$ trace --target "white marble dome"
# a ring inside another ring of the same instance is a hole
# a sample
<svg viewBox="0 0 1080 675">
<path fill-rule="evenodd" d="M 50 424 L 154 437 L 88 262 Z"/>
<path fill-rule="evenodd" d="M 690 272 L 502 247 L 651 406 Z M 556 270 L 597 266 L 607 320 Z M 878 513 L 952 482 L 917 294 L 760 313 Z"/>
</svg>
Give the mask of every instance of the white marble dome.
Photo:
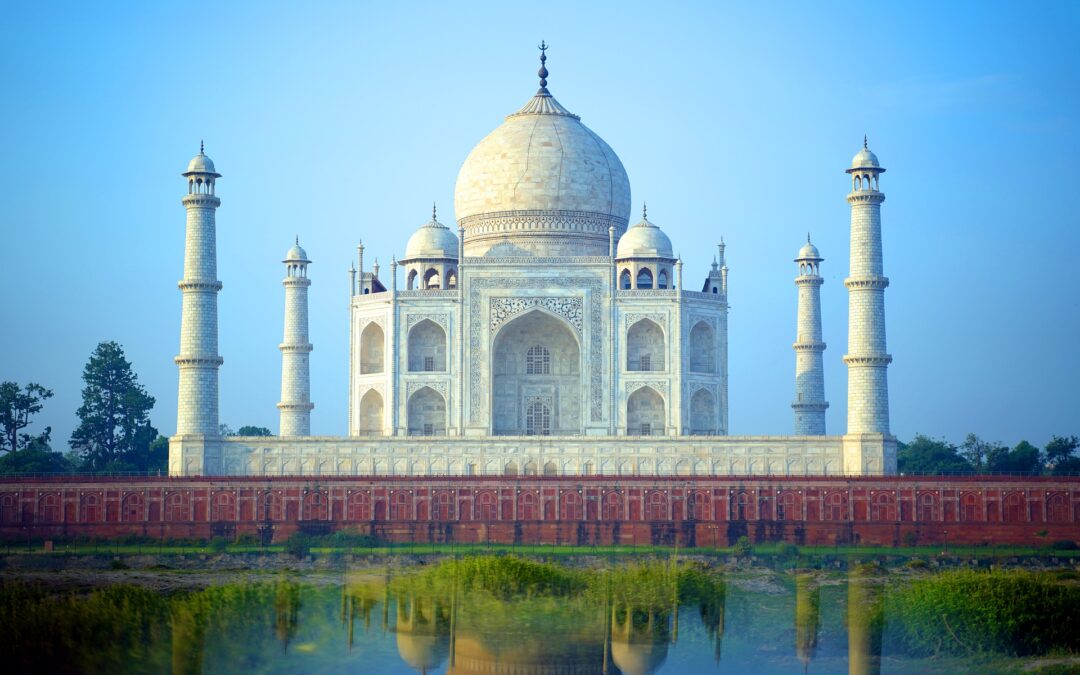
<svg viewBox="0 0 1080 675">
<path fill-rule="evenodd" d="M 198 173 L 212 174 L 216 176 L 220 176 L 216 171 L 213 161 L 200 149 L 200 153 L 190 160 L 187 170 L 183 175 Z"/>
<path fill-rule="evenodd" d="M 300 247 L 297 241 L 287 252 L 283 262 L 310 262 L 304 249 Z"/>
<path fill-rule="evenodd" d="M 795 261 L 804 260 L 823 260 L 820 256 L 819 251 L 808 239 L 807 243 L 802 246 Z"/>
<path fill-rule="evenodd" d="M 609 145 L 542 88 L 521 110 L 506 117 L 505 121 L 472 149 L 459 172 L 455 189 L 455 215 L 465 230 L 465 255 L 483 255 L 499 242 L 507 242 L 522 255 L 607 255 L 608 228 L 614 226 L 618 237 L 627 227 L 630 205 L 630 184 L 621 161 Z"/>
<path fill-rule="evenodd" d="M 673 251 L 670 239 L 662 232 L 660 228 L 643 217 L 641 221 L 630 228 L 626 232 L 619 240 L 616 252 L 616 259 L 637 258 L 661 258 L 674 259 Z"/>
<path fill-rule="evenodd" d="M 881 168 L 877 156 L 865 146 L 853 157 L 851 167 L 852 169 L 873 168 Z"/>
<path fill-rule="evenodd" d="M 420 227 L 410 238 L 406 246 L 404 261 L 415 259 L 448 258 L 456 259 L 458 255 L 458 237 L 444 225 L 438 222 L 433 214 L 432 220 Z"/>
</svg>

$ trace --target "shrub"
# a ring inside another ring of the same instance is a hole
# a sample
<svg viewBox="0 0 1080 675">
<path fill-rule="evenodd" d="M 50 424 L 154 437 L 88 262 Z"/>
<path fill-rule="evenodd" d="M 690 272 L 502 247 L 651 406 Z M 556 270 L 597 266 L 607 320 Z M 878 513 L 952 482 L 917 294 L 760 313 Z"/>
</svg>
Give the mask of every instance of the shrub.
<svg viewBox="0 0 1080 675">
<path fill-rule="evenodd" d="M 781 543 L 778 549 L 778 556 L 784 559 L 789 559 L 796 558 L 799 554 L 799 549 L 795 544 L 784 542 L 786 543 Z"/>
<path fill-rule="evenodd" d="M 242 533 L 236 537 L 235 544 L 239 546 L 254 546 L 259 544 L 259 540 L 254 534 L 248 533 Z"/>
<path fill-rule="evenodd" d="M 297 532 L 287 539 L 284 544 L 286 552 L 298 558 L 306 557 L 310 552 L 312 544 L 311 538 L 303 533 Z"/>
<path fill-rule="evenodd" d="M 938 654 L 1003 653 L 1021 656 L 1043 654 L 1053 651 L 1076 651 L 1080 646 L 1080 586 L 1061 583 L 1051 575 L 1017 571 L 980 572 L 966 570 L 944 573 L 921 579 L 890 593 L 888 614 L 896 619 L 889 627 L 909 652 L 916 654 Z"/>
<path fill-rule="evenodd" d="M 1076 542 L 1071 540 L 1057 540 L 1051 543 L 1050 548 L 1056 551 L 1073 551 L 1079 548 Z"/>
<path fill-rule="evenodd" d="M 733 548 L 733 552 L 736 556 L 743 557 L 750 555 L 753 551 L 753 547 L 748 537 L 744 535 L 738 538 Z"/>
<path fill-rule="evenodd" d="M 913 547 L 917 545 L 918 541 L 918 537 L 915 532 L 909 531 L 904 533 L 902 540 L 903 544 L 908 547 Z"/>
<path fill-rule="evenodd" d="M 224 553 L 229 545 L 228 539 L 222 536 L 214 536 L 209 543 L 209 549 L 215 553 Z"/>
</svg>

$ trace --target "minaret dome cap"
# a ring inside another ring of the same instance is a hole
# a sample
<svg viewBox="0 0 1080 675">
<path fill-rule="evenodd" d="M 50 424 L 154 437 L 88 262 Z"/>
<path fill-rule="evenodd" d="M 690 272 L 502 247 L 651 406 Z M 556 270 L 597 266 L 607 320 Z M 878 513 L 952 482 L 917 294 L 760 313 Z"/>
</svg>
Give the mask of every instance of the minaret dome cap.
<svg viewBox="0 0 1080 675">
<path fill-rule="evenodd" d="M 819 261 L 823 260 L 820 255 L 819 250 L 811 243 L 809 241 L 798 251 L 798 256 L 795 260 L 796 262 L 803 261 Z"/>
<path fill-rule="evenodd" d="M 853 173 L 859 170 L 872 169 L 882 173 L 886 170 L 881 166 L 877 157 L 873 152 L 869 150 L 864 136 L 864 145 L 852 159 L 851 167 L 846 173 Z"/>
<path fill-rule="evenodd" d="M 298 241 L 297 243 L 288 250 L 284 259 L 283 262 L 288 263 L 292 262 L 307 263 L 311 262 L 308 258 L 305 250 L 299 246 Z"/>
<path fill-rule="evenodd" d="M 219 177 L 222 175 L 217 173 L 215 166 L 210 157 L 205 154 L 201 143 L 200 145 L 200 152 L 190 160 L 186 171 L 181 175 L 186 176 L 197 174 L 208 174 L 215 177 Z"/>
</svg>

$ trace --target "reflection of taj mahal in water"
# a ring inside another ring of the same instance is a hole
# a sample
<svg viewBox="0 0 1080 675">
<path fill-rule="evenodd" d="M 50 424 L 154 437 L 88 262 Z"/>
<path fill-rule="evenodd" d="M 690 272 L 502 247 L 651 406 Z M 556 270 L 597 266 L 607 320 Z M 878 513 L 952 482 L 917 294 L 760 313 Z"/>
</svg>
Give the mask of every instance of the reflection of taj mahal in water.
<svg viewBox="0 0 1080 675">
<path fill-rule="evenodd" d="M 458 174 L 454 202 L 457 233 L 433 217 L 409 238 L 404 255 L 382 274 L 378 262 L 367 268 L 362 245 L 351 273 L 349 393 L 346 437 L 311 437 L 307 300 L 309 259 L 298 243 L 286 254 L 285 305 L 280 436 L 272 438 L 221 438 L 218 434 L 217 338 L 216 181 L 220 175 L 202 150 L 189 164 L 185 255 L 177 433 L 170 444 L 171 475 L 674 474 L 678 475 L 888 473 L 895 471 L 895 441 L 889 432 L 884 317 L 879 177 L 884 170 L 865 145 L 851 164 L 851 266 L 849 279 L 848 433 L 826 436 L 820 304 L 820 254 L 809 241 L 798 251 L 795 417 L 793 436 L 730 436 L 728 418 L 728 269 L 722 242 L 711 269 L 685 291 L 683 266 L 666 234 L 645 216 L 632 225 L 630 183 L 616 152 L 549 94 L 542 54 L 539 91 L 471 151 Z"/>
</svg>

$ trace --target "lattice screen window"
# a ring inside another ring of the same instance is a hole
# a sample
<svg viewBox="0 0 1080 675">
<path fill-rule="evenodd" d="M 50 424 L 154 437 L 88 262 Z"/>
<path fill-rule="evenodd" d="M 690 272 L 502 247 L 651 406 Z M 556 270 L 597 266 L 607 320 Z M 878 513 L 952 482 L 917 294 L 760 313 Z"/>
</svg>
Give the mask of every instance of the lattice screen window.
<svg viewBox="0 0 1080 675">
<path fill-rule="evenodd" d="M 548 349 L 540 345 L 530 347 L 526 354 L 526 374 L 531 375 L 549 375 L 551 372 L 551 357 Z"/>
<path fill-rule="evenodd" d="M 651 423 L 641 423 L 641 436 L 647 436 L 651 435 Z"/>
<path fill-rule="evenodd" d="M 647 371 L 651 370 L 651 355 L 642 355 L 640 358 L 640 371 Z"/>
<path fill-rule="evenodd" d="M 423 435 L 430 436 L 434 435 L 434 425 L 431 423 L 425 423 L 423 426 Z"/>
<path fill-rule="evenodd" d="M 433 372 L 435 369 L 434 361 L 434 357 L 430 356 L 424 356 L 424 371 L 429 372 Z"/>
</svg>

